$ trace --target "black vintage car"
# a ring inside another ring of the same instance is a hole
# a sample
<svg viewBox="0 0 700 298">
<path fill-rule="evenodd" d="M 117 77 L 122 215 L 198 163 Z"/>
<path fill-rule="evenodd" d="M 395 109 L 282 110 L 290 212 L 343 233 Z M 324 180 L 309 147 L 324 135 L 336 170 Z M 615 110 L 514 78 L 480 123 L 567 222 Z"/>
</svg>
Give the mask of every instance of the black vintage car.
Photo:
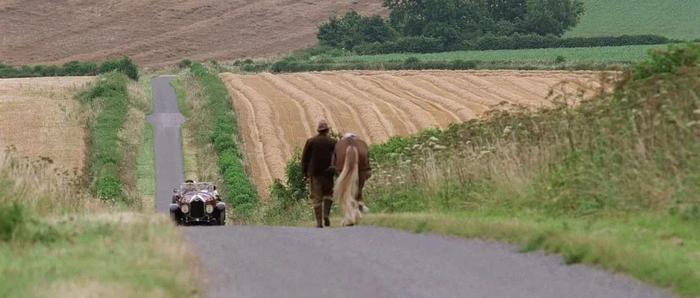
<svg viewBox="0 0 700 298">
<path fill-rule="evenodd" d="M 175 188 L 170 209 L 171 216 L 177 225 L 225 225 L 226 211 L 226 204 L 221 200 L 214 184 L 209 182 L 187 182 L 182 184 L 179 188 Z"/>
</svg>

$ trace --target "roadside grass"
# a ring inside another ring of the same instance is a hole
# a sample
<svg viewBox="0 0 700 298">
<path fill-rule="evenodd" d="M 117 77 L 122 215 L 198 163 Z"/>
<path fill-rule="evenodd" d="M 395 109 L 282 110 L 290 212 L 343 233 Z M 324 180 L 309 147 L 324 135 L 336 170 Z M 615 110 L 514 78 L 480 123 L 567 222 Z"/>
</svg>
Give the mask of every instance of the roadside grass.
<svg viewBox="0 0 700 298">
<path fill-rule="evenodd" d="M 53 170 L 50 165 L 16 158 L 2 151 L 0 155 L 0 277 L 0 297 L 50 297 L 77 296 L 135 297 L 139 296 L 176 297 L 189 297 L 199 295 L 198 273 L 193 258 L 188 252 L 180 235 L 166 217 L 152 213 L 139 213 L 125 212 L 126 208 L 95 198 L 83 189 L 81 184 L 71 181 L 69 177 Z"/>
<path fill-rule="evenodd" d="M 146 177 L 139 174 L 147 174 L 154 175 L 154 168 L 150 171 L 141 172 L 149 165 L 154 167 L 153 153 L 146 152 L 146 146 L 150 145 L 152 151 L 152 129 L 145 116 L 152 110 L 152 96 L 149 89 L 144 88 L 146 82 L 150 81 L 150 77 L 143 77 L 141 81 L 137 82 L 129 82 L 128 88 L 129 98 L 129 109 L 124 123 L 119 131 L 120 147 L 123 157 L 119 165 L 120 177 L 124 188 L 124 192 L 127 198 L 127 202 L 134 204 L 137 209 L 140 206 L 146 210 L 154 205 L 149 200 L 150 198 L 143 197 L 144 193 L 140 192 L 139 186 L 144 186 L 146 185 L 139 185 L 149 179 L 154 182 L 155 176 Z M 151 190 L 151 197 L 152 195 L 155 190 Z M 151 142 L 151 144 L 146 144 L 146 142 Z"/>
<path fill-rule="evenodd" d="M 152 92 L 150 82 L 153 75 L 144 75 L 140 77 L 139 84 L 140 92 L 136 93 L 140 95 L 141 101 L 139 109 L 142 113 L 141 125 L 142 125 L 139 145 L 133 149 L 137 152 L 136 161 L 136 195 L 141 206 L 141 210 L 145 212 L 151 212 L 155 203 L 155 158 L 153 134 L 153 127 L 146 119 L 147 115 L 152 114 Z M 134 134 L 133 137 L 139 137 Z"/>
<path fill-rule="evenodd" d="M 89 133 L 88 149 L 89 155 L 87 164 L 88 168 L 89 185 L 94 195 L 103 200 L 115 203 L 124 203 L 128 204 L 123 183 L 120 179 L 120 165 L 123 159 L 123 153 L 120 149 L 120 133 L 129 112 L 128 77 L 119 73 L 111 73 L 99 78 L 95 84 L 79 95 L 79 100 L 95 113 L 94 118 L 88 121 Z"/>
<path fill-rule="evenodd" d="M 139 196 L 143 211 L 151 211 L 155 205 L 155 158 L 153 134 L 153 126 L 149 123 L 144 123 L 143 132 L 143 145 L 139 152 L 137 162 L 137 193 Z"/>
<path fill-rule="evenodd" d="M 202 132 L 211 130 L 211 123 L 206 115 L 206 99 L 201 88 L 197 83 L 190 72 L 185 71 L 179 74 L 176 79 L 172 79 L 172 84 L 176 92 L 179 108 L 187 120 L 182 127 L 182 136 L 184 160 L 184 172 L 186 178 L 201 181 L 209 181 L 220 185 L 224 182 L 218 172 L 216 153 L 210 143 L 207 135 Z"/>
<path fill-rule="evenodd" d="M 655 1 L 629 1 L 607 0 L 583 0 L 585 10 L 578 25 L 565 34 L 565 37 L 616 36 L 622 35 L 649 34 L 655 34 L 677 39 L 692 40 L 700 38 L 700 20 L 697 16 L 700 11 L 700 2 L 696 1 L 675 0 Z"/>
<path fill-rule="evenodd" d="M 240 146 L 236 118 L 228 92 L 223 82 L 217 75 L 206 68 L 201 64 L 195 63 L 190 69 L 193 80 L 198 85 L 201 92 L 200 98 L 205 100 L 201 104 L 202 112 L 196 112 L 193 107 L 193 116 L 203 117 L 202 121 L 207 121 L 207 123 L 194 128 L 191 132 L 199 146 L 212 149 L 217 159 L 218 173 L 222 178 L 223 183 L 218 185 L 223 189 L 222 196 L 229 204 L 235 215 L 234 220 L 245 222 L 253 213 L 256 209 L 258 204 L 258 194 L 246 172 Z"/>
<path fill-rule="evenodd" d="M 191 117 L 191 108 L 189 104 L 187 104 L 187 92 L 182 82 L 178 78 L 171 80 L 171 85 L 174 89 L 176 93 L 179 108 L 180 112 L 184 117 L 189 118 Z"/>
<path fill-rule="evenodd" d="M 93 219 L 98 215 L 61 217 L 48 220 L 33 220 L 27 225 L 26 232 L 9 242 L 0 242 L 0 273 L 3 277 L 0 283 L 0 297 L 72 297 L 76 295 L 84 297 L 192 297 L 198 294 L 198 281 L 193 256 L 189 255 L 181 235 L 164 217 L 129 213 L 113 213 L 102 219 Z"/>
<path fill-rule="evenodd" d="M 478 211 L 457 213 L 414 213 L 372 214 L 363 218 L 363 224 L 380 226 L 405 230 L 416 233 L 435 233 L 444 235 L 500 241 L 511 243 L 519 246 L 522 252 L 540 250 L 561 255 L 566 264 L 581 263 L 598 266 L 613 272 L 622 272 L 633 276 L 645 282 L 665 288 L 671 288 L 675 293 L 685 296 L 693 296 L 700 293 L 700 233 L 700 224 L 696 223 L 689 224 L 676 218 L 651 214 L 605 216 L 601 218 L 554 218 L 548 215 L 530 214 L 519 214 L 514 217 L 511 211 L 498 212 L 491 210 L 487 213 Z"/>
</svg>

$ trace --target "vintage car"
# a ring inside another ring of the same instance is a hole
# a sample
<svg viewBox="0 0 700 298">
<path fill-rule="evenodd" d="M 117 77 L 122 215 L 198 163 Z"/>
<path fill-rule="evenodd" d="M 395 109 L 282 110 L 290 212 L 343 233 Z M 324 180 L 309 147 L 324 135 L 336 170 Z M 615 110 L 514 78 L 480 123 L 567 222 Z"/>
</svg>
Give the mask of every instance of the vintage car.
<svg viewBox="0 0 700 298">
<path fill-rule="evenodd" d="M 187 182 L 182 184 L 179 188 L 175 188 L 170 207 L 171 216 L 177 225 L 225 225 L 226 209 L 226 204 L 222 202 L 214 184 L 209 182 Z"/>
</svg>

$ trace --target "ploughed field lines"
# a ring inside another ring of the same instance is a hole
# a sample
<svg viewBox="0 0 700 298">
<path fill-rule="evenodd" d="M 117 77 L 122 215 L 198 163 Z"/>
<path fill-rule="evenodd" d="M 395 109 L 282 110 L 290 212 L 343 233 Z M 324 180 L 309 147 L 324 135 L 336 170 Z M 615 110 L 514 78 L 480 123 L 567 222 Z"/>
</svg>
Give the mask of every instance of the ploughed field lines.
<svg viewBox="0 0 700 298">
<path fill-rule="evenodd" d="M 575 82 L 562 90 L 574 91 L 573 85 L 583 85 L 592 95 L 599 86 L 600 74 L 595 72 L 507 71 L 398 71 L 394 72 L 373 71 L 301 73 L 274 75 L 267 73 L 252 75 L 241 75 L 226 73 L 221 75 L 231 94 L 243 140 L 248 166 L 260 193 L 265 196 L 272 181 L 283 178 L 286 163 L 296 149 L 303 147 L 305 140 L 314 134 L 315 123 L 321 119 L 326 119 L 338 133 L 355 132 L 371 143 L 386 142 L 391 136 L 413 134 L 427 128 L 446 128 L 449 124 L 465 121 L 479 117 L 485 112 L 505 103 L 535 107 L 549 104 L 547 97 L 551 89 L 562 81 Z"/>
</svg>

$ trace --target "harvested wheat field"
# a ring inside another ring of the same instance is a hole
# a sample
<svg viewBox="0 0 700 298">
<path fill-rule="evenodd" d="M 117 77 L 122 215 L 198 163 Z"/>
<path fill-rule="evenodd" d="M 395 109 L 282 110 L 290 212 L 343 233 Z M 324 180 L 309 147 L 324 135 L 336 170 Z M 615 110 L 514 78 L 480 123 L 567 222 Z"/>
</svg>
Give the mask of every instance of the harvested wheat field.
<svg viewBox="0 0 700 298">
<path fill-rule="evenodd" d="M 14 147 L 18 156 L 34 159 L 48 158 L 60 169 L 78 172 L 83 168 L 85 149 L 85 137 L 84 124 L 81 120 L 78 101 L 73 98 L 78 91 L 95 79 L 92 77 L 57 77 L 49 78 L 0 79 L 0 149 L 5 150 Z"/>
<path fill-rule="evenodd" d="M 550 90 L 572 91 L 583 85 L 587 97 L 600 90 L 601 73 L 591 72 L 528 71 L 407 71 L 393 72 L 371 71 L 329 72 L 273 75 L 268 73 L 252 75 L 221 74 L 233 99 L 247 155 L 249 167 L 261 194 L 266 194 L 269 186 L 275 178 L 283 178 L 285 165 L 295 149 L 303 147 L 306 138 L 314 134 L 315 123 L 320 119 L 327 119 L 337 133 L 355 132 L 371 143 L 379 143 L 388 140 L 391 136 L 412 134 L 431 127 L 444 128 L 450 124 L 476 118 L 497 106 L 516 104 L 531 107 L 546 105 Z M 563 81 L 570 82 L 565 87 L 551 88 Z"/>
</svg>

